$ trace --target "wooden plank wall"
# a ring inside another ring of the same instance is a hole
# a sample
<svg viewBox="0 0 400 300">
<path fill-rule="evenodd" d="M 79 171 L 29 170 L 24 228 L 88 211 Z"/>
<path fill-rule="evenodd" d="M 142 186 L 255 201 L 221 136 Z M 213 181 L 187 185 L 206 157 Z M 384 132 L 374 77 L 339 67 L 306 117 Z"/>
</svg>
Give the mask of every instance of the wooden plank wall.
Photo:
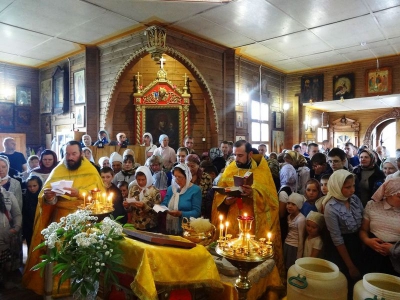
<svg viewBox="0 0 400 300">
<path fill-rule="evenodd" d="M 41 145 L 39 137 L 40 135 L 40 118 L 38 101 L 39 97 L 39 73 L 37 69 L 7 64 L 5 63 L 0 63 L 0 88 L 11 88 L 12 94 L 9 98 L 0 100 L 2 102 L 7 102 L 15 104 L 16 94 L 16 87 L 21 86 L 31 88 L 31 106 L 26 106 L 22 107 L 18 106 L 14 106 L 14 123 L 15 125 L 13 129 L 0 129 L 0 133 L 30 133 L 26 135 L 26 143 L 27 149 L 32 148 L 36 150 Z M 29 110 L 30 116 L 30 124 L 23 124 L 16 119 L 16 114 L 19 109 Z M 0 144 L 1 151 L 3 151 L 2 146 Z"/>
<path fill-rule="evenodd" d="M 224 49 L 197 40 L 172 31 L 167 31 L 167 45 L 186 56 L 199 71 L 207 83 L 214 97 L 216 111 L 218 115 L 219 133 L 212 129 L 211 121 L 214 117 L 210 112 L 211 103 L 207 102 L 205 107 L 204 102 L 207 97 L 194 77 L 184 64 L 168 56 L 166 68 L 169 80 L 183 83 L 182 77 L 185 72 L 190 74 L 192 80 L 190 88 L 193 98 L 193 106 L 190 110 L 191 125 L 190 129 L 195 139 L 195 145 L 196 151 L 201 152 L 218 145 L 217 142 L 228 137 L 233 140 L 233 130 L 223 132 L 224 109 L 223 105 L 224 89 L 224 80 L 229 80 L 224 72 Z M 133 53 L 142 48 L 144 43 L 142 33 L 137 33 L 113 42 L 100 46 L 100 124 L 105 124 L 108 117 L 105 114 L 111 91 L 118 73 L 129 60 Z M 109 114 L 112 118 L 113 125 L 107 123 L 107 128 L 110 128 L 113 136 L 120 131 L 126 131 L 132 141 L 134 136 L 133 119 L 133 106 L 131 102 L 132 84 L 131 80 L 134 73 L 138 71 L 145 73 L 143 79 L 149 83 L 150 79 L 154 79 L 158 66 L 143 53 L 140 61 L 129 67 L 129 75 L 120 84 L 116 85 L 116 91 L 119 95 L 117 103 L 111 104 Z M 225 95 L 227 103 L 234 103 L 234 93 Z M 203 137 L 207 139 L 205 143 L 201 142 Z M 233 82 L 233 73 L 229 75 Z"/>
<path fill-rule="evenodd" d="M 285 75 L 275 70 L 262 66 L 261 65 L 261 95 L 263 102 L 265 99 L 270 106 L 270 113 L 269 117 L 270 123 L 270 133 L 273 128 L 272 111 L 282 111 L 283 101 L 284 97 Z M 249 100 L 259 100 L 260 84 L 260 66 L 248 60 L 237 57 L 236 60 L 236 85 L 238 88 L 239 97 L 242 93 L 246 93 L 250 96 Z M 250 140 L 251 126 L 250 128 L 251 117 L 250 102 L 244 106 L 244 124 L 243 128 L 236 128 L 236 135 L 244 136 Z M 268 152 L 272 151 L 270 142 L 268 146 Z M 235 124 L 233 119 L 230 124 Z"/>
<path fill-rule="evenodd" d="M 365 74 L 367 70 L 376 68 L 377 64 L 376 60 L 371 60 L 310 70 L 311 71 L 298 72 L 287 75 L 287 94 L 286 101 L 291 104 L 286 119 L 285 148 L 291 147 L 294 144 L 304 140 L 304 127 L 302 123 L 303 120 L 300 114 L 301 110 L 299 106 L 299 100 L 297 95 L 301 92 L 301 77 L 305 75 L 311 75 L 324 74 L 324 100 L 333 100 L 333 76 L 350 73 L 355 73 L 355 97 L 365 97 Z M 329 113 L 330 121 L 336 120 L 345 114 L 346 117 L 354 119 L 360 122 L 360 143 L 364 138 L 365 132 L 369 125 L 379 116 L 391 110 L 392 109 L 381 109 L 370 111 L 362 111 L 362 115 L 358 111 L 348 112 Z M 400 94 L 400 57 L 398 56 L 379 58 L 379 64 L 381 68 L 386 67 L 392 67 L 393 81 L 392 86 L 393 90 L 393 94 Z M 321 113 L 318 111 L 313 111 L 311 116 L 321 119 Z"/>
</svg>

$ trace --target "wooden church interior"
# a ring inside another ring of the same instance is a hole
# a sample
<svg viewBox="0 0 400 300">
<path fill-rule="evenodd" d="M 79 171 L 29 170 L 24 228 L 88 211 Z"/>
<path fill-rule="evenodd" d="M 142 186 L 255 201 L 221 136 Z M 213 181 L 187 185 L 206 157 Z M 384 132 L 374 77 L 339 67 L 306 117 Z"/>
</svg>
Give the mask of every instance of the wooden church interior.
<svg viewBox="0 0 400 300">
<path fill-rule="evenodd" d="M 336 148 L 349 141 L 356 146 L 367 145 L 371 148 L 385 144 L 392 154 L 400 145 L 400 32 L 400 3 L 391 0 L 315 1 L 248 0 L 218 1 L 140 1 L 80 0 L 54 1 L 0 0 L 0 136 L 0 144 L 8 135 L 16 139 L 18 151 L 29 154 L 44 148 L 57 149 L 66 139 L 79 139 L 87 132 L 95 142 L 99 129 L 106 129 L 113 140 L 118 132 L 125 132 L 135 151 L 136 161 L 144 164 L 141 135 L 154 124 L 152 111 L 178 111 L 177 124 L 172 125 L 179 132 L 177 145 L 182 145 L 185 135 L 193 136 L 195 153 L 202 153 L 219 146 L 221 141 L 245 139 L 254 145 L 266 144 L 268 153 L 291 149 L 295 143 L 328 141 Z M 189 93 L 188 103 L 143 102 L 141 91 L 159 91 L 160 83 L 154 84 L 160 70 L 164 70 L 171 89 Z M 368 90 L 368 74 L 388 69 L 388 88 L 375 93 Z M 155 25 L 166 34 L 165 46 L 155 53 L 149 44 L 149 29 Z M 338 78 L 351 78 L 351 95 L 342 98 L 335 95 Z M 320 80 L 317 97 L 305 98 L 306 83 L 316 78 Z M 94 149 L 95 160 L 114 149 Z M 21 103 L 21 90 L 30 98 L 28 102 Z M 78 78 L 83 78 L 84 86 L 78 86 Z M 45 106 L 45 101 L 50 101 L 50 106 Z"/>
</svg>

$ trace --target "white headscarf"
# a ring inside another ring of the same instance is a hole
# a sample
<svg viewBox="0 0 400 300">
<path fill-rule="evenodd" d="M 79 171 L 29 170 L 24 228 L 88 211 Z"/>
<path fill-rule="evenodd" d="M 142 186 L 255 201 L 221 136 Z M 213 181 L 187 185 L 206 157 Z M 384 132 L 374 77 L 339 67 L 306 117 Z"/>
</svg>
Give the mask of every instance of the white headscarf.
<svg viewBox="0 0 400 300">
<path fill-rule="evenodd" d="M 82 150 L 83 151 L 84 151 L 88 150 L 90 153 L 90 159 L 89 160 L 94 163 L 94 158 L 93 157 L 92 150 L 91 149 L 87 147 L 83 147 Z"/>
<path fill-rule="evenodd" d="M 139 186 L 137 183 L 136 179 L 129 185 L 137 185 L 140 189 L 139 200 L 142 201 L 148 189 L 148 187 L 152 186 L 153 182 L 152 174 L 151 173 L 150 169 L 146 166 L 141 166 L 136 170 L 135 175 L 136 177 L 139 172 L 140 172 L 144 174 L 146 177 L 146 185 L 144 188 Z"/>
<path fill-rule="evenodd" d="M 186 182 L 185 186 L 181 189 L 179 185 L 176 182 L 175 177 L 172 178 L 171 186 L 173 194 L 169 202 L 168 206 L 169 210 L 178 210 L 179 202 L 179 197 L 185 193 L 192 184 L 191 182 L 192 176 L 190 171 L 186 164 L 177 164 L 172 171 L 173 172 L 177 168 L 178 168 L 185 172 Z M 180 230 L 180 218 L 172 216 L 167 214 L 166 226 L 167 232 L 177 234 Z"/>
<path fill-rule="evenodd" d="M 333 197 L 337 200 L 342 201 L 347 201 L 348 199 L 349 198 L 344 196 L 341 191 L 344 183 L 349 175 L 354 175 L 348 171 L 344 169 L 341 169 L 334 172 L 333 173 L 329 178 L 328 183 L 328 193 L 322 202 L 323 206 Z"/>
<path fill-rule="evenodd" d="M 7 172 L 5 176 L 6 177 L 0 178 L 0 182 L 9 178 L 10 178 L 8 174 L 9 170 L 9 161 L 6 157 L 2 156 L 4 157 L 0 157 L 0 161 L 2 161 L 6 164 L 7 168 Z"/>
<path fill-rule="evenodd" d="M 101 169 L 103 166 L 104 161 L 107 160 L 110 162 L 110 158 L 106 156 L 101 157 L 98 161 L 98 163 L 100 167 Z"/>
</svg>

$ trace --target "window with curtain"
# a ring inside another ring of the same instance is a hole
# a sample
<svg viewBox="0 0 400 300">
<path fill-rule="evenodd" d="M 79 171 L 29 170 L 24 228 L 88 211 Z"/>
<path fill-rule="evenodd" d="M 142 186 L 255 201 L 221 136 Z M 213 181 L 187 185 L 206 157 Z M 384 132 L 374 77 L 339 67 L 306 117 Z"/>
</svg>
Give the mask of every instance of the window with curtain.
<svg viewBox="0 0 400 300">
<path fill-rule="evenodd" d="M 250 143 L 256 148 L 261 144 L 267 144 L 267 152 L 271 151 L 270 150 L 270 145 L 269 143 L 270 139 L 269 134 L 270 136 L 269 129 L 269 104 L 261 102 L 257 100 L 252 100 L 251 103 L 251 134 L 250 139 L 251 139 Z"/>
</svg>

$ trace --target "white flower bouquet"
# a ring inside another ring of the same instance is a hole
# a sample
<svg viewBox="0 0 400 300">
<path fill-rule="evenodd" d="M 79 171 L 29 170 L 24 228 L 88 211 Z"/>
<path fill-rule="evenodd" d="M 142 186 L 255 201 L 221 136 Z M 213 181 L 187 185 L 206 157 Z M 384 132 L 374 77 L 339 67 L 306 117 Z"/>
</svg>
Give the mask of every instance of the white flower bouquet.
<svg viewBox="0 0 400 300">
<path fill-rule="evenodd" d="M 120 265 L 122 259 L 120 250 L 117 243 L 124 238 L 122 225 L 115 221 L 119 219 L 113 220 L 107 217 L 101 222 L 97 223 L 97 217 L 90 215 L 92 211 L 84 210 L 79 210 L 61 219 L 58 223 L 54 222 L 41 232 L 44 237 L 44 242 L 38 245 L 35 250 L 48 246 L 47 254 L 41 256 L 42 261 L 33 267 L 32 270 L 41 270 L 42 277 L 45 266 L 51 263 L 55 263 L 53 270 L 53 275 L 60 275 L 58 285 L 58 289 L 66 281 L 70 278 L 71 286 L 71 292 L 74 296 L 78 295 L 78 298 L 87 299 L 89 294 L 97 293 L 100 275 L 103 272 L 106 283 L 110 280 L 117 283 L 117 278 L 113 272 L 117 271 L 122 272 Z"/>
</svg>

